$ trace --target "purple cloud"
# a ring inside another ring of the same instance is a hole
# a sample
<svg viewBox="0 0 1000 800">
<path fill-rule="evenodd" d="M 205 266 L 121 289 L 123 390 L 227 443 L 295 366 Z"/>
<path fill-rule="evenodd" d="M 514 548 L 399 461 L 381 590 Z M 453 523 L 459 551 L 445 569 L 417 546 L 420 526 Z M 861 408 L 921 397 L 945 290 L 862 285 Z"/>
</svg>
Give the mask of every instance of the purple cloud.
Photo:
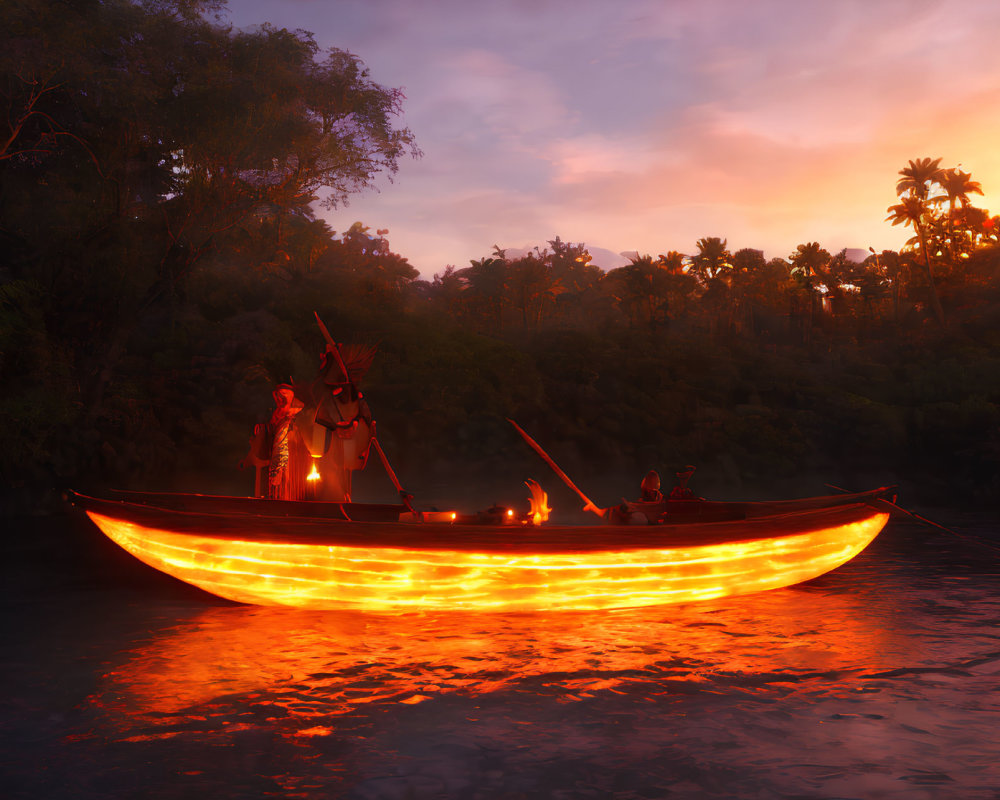
<svg viewBox="0 0 1000 800">
<path fill-rule="evenodd" d="M 818 240 L 828 249 L 900 247 L 907 234 L 883 221 L 894 194 L 895 174 L 910 158 L 930 156 L 961 165 L 984 184 L 986 207 L 1000 185 L 1000 157 L 993 143 L 1000 110 L 1000 51 L 994 44 L 1000 7 L 986 0 L 837 0 L 824 4 L 782 0 L 702 0 L 660 1 L 536 0 L 514 3 L 372 0 L 230 0 L 232 22 L 239 28 L 261 23 L 312 30 L 321 45 L 347 48 L 365 60 L 377 82 L 405 88 L 405 123 L 413 129 L 426 156 L 403 166 L 395 181 L 327 215 L 336 230 L 358 219 L 389 231 L 390 244 L 428 277 L 450 264 L 461 266 L 490 252 L 494 244 L 516 248 L 543 244 L 556 235 L 612 252 L 691 251 L 701 236 L 723 236 L 733 247 L 760 247 L 769 255 L 787 256 L 799 242 Z"/>
</svg>

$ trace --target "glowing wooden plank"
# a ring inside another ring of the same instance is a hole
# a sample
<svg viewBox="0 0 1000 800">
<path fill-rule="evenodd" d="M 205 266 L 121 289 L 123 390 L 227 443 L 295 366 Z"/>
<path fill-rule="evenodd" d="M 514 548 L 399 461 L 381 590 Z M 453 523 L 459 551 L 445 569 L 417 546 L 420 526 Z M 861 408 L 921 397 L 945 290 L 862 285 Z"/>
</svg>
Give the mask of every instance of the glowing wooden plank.
<svg viewBox="0 0 1000 800">
<path fill-rule="evenodd" d="M 802 531 L 735 542 L 583 552 L 507 553 L 461 550 L 264 541 L 165 530 L 90 511 L 86 512 L 108 537 L 147 564 L 221 597 L 244 603 L 324 609 L 345 608 L 374 610 L 432 608 L 487 609 L 491 610 L 592 609 L 688 602 L 778 588 L 808 580 L 840 566 L 865 548 L 887 523 L 888 514 L 861 506 L 850 521 L 823 527 L 823 516 Z"/>
</svg>

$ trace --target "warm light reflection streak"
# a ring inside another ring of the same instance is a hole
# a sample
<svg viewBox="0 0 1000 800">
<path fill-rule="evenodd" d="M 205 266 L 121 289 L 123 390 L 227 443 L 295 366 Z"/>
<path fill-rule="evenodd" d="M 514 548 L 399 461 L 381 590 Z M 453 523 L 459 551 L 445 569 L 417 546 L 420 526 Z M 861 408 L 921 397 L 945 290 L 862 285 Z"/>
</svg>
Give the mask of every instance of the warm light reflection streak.
<svg viewBox="0 0 1000 800">
<path fill-rule="evenodd" d="M 138 644 L 128 658 L 106 675 L 100 701 L 124 720 L 144 715 L 143 724 L 154 730 L 166 726 L 171 732 L 204 725 L 204 703 L 215 703 L 221 695 L 240 714 L 254 707 L 282 730 L 298 736 L 314 728 L 318 716 L 329 720 L 368 704 L 414 703 L 448 694 L 484 696 L 527 681 L 535 692 L 555 693 L 564 703 L 608 689 L 632 690 L 643 696 L 664 691 L 663 679 L 702 686 L 718 675 L 784 673 L 792 681 L 796 674 L 898 664 L 900 643 L 878 625 L 865 598 L 857 593 L 774 593 L 761 593 L 732 604 L 712 604 L 669 609 L 641 608 L 581 616 L 573 613 L 486 614 L 453 612 L 370 614 L 354 612 L 311 612 L 285 608 L 213 607 Z"/>
<path fill-rule="evenodd" d="M 873 510 L 856 521 L 773 538 L 685 547 L 579 553 L 511 554 L 434 549 L 411 549 L 241 540 L 166 531 L 88 512 L 92 520 L 115 542 L 147 564 L 221 597 L 244 603 L 322 609 L 347 608 L 370 610 L 413 608 L 506 610 L 570 609 L 582 610 L 696 601 L 783 587 L 816 577 L 850 560 L 879 533 L 889 516 Z"/>
</svg>

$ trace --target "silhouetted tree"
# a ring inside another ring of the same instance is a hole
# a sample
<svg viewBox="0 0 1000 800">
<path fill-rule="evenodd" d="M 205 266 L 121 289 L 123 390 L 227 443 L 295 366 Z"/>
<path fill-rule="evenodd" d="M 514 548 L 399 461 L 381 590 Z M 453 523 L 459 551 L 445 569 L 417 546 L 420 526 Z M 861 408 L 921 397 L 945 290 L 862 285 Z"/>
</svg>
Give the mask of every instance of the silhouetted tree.
<svg viewBox="0 0 1000 800">
<path fill-rule="evenodd" d="M 727 248 L 727 240 L 716 237 L 707 237 L 698 240 L 697 245 L 698 251 L 691 259 L 691 269 L 706 286 L 714 279 L 731 267 L 730 261 L 731 255 Z"/>
<path fill-rule="evenodd" d="M 314 266 L 326 247 L 325 232 L 313 225 L 312 202 L 335 203 L 370 186 L 378 175 L 392 175 L 405 155 L 417 155 L 410 130 L 397 125 L 403 94 L 374 83 L 358 57 L 336 49 L 321 51 L 310 34 L 266 26 L 245 32 L 218 25 L 201 14 L 220 9 L 221 3 L 192 0 L 113 0 L 69 4 L 55 0 L 0 3 L 0 29 L 5 32 L 0 61 L 0 262 L 5 266 L 4 281 L 22 282 L 34 304 L 52 351 L 62 353 L 67 420 L 76 419 L 65 440 L 84 430 L 119 428 L 124 415 L 109 405 L 139 407 L 132 382 L 116 383 L 119 367 L 149 328 L 174 327 L 196 266 L 231 261 L 227 256 L 242 248 L 249 269 L 262 265 L 286 278 Z"/>
<path fill-rule="evenodd" d="M 751 299 L 754 285 L 758 279 L 758 274 L 767 266 L 762 251 L 748 248 L 744 248 L 733 254 L 732 259 L 731 285 L 733 309 L 731 313 L 734 327 L 742 330 L 754 328 Z"/>
<path fill-rule="evenodd" d="M 546 307 L 551 305 L 560 289 L 553 276 L 543 252 L 537 249 L 509 263 L 510 278 L 508 283 L 514 308 L 520 312 L 522 328 L 537 328 L 541 325 Z"/>
<path fill-rule="evenodd" d="M 916 232 L 921 254 L 921 260 L 933 311 L 939 323 L 944 323 L 944 315 L 932 274 L 930 256 L 926 233 L 929 210 L 926 201 L 915 194 L 901 197 L 901 202 L 888 208 L 889 215 L 886 219 L 894 225 L 911 225 Z"/>
<path fill-rule="evenodd" d="M 509 272 L 504 253 L 499 247 L 494 247 L 494 256 L 472 261 L 470 267 L 463 271 L 471 297 L 481 310 L 487 330 L 502 335 L 504 310 L 508 300 L 508 289 Z"/>
<path fill-rule="evenodd" d="M 900 203 L 889 207 L 887 220 L 894 225 L 911 225 L 916 233 L 915 239 L 910 242 L 919 246 L 922 257 L 922 265 L 933 312 L 938 322 L 944 323 L 944 314 L 933 275 L 931 261 L 932 256 L 928 232 L 936 223 L 934 210 L 937 205 L 948 199 L 948 195 L 931 195 L 932 189 L 943 186 L 943 181 L 950 181 L 956 200 L 962 193 L 964 188 L 966 195 L 973 190 L 967 181 L 958 176 L 949 177 L 947 172 L 940 167 L 940 159 L 924 158 L 910 161 L 901 171 L 896 190 Z"/>
</svg>

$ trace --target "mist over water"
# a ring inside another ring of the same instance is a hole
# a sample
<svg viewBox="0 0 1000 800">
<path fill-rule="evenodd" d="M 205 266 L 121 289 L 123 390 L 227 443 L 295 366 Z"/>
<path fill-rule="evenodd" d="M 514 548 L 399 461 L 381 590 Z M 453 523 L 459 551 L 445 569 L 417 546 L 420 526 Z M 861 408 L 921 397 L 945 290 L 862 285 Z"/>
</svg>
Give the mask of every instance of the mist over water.
<svg viewBox="0 0 1000 800">
<path fill-rule="evenodd" d="M 1000 789 L 1000 570 L 997 552 L 956 537 L 894 521 L 860 557 L 826 576 L 799 587 L 703 604 L 588 613 L 383 615 L 256 608 L 222 603 L 149 570 L 77 522 L 63 521 L 61 530 L 37 535 L 6 568 L 2 670 L 3 783 L 14 797 L 198 797 L 509 798 L 513 797 L 996 798 Z M 1000 546 L 1000 528 L 980 518 L 963 520 L 961 530 L 973 538 Z"/>
</svg>

